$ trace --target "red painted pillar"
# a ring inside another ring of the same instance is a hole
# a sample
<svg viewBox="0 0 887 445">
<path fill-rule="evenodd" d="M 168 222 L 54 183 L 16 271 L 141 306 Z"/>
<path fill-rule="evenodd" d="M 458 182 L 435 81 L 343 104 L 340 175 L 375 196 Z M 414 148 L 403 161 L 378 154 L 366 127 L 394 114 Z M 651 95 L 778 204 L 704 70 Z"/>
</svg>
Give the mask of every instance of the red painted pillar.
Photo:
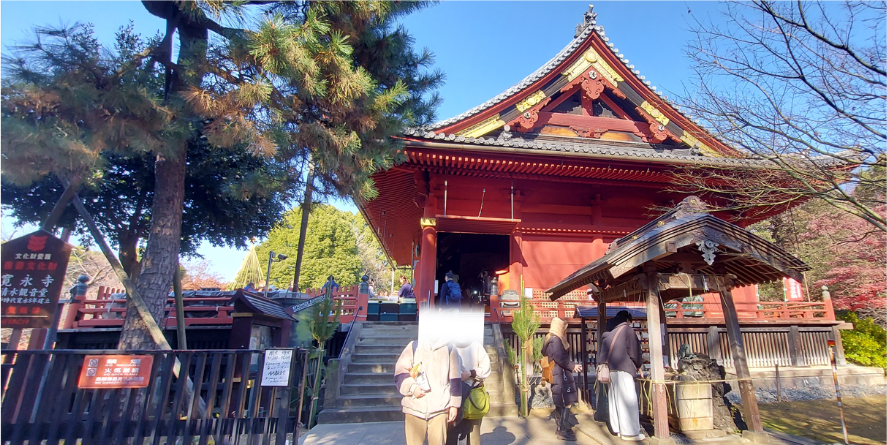
<svg viewBox="0 0 887 445">
<path fill-rule="evenodd" d="M 418 266 L 418 275 L 416 279 L 416 297 L 419 304 L 424 302 L 433 301 L 434 293 L 434 282 L 437 264 L 436 265 L 437 245 L 436 217 L 437 209 L 437 198 L 433 195 L 429 195 L 425 201 L 424 216 L 421 223 L 422 229 L 420 241 L 420 254 Z"/>
<path fill-rule="evenodd" d="M 520 292 L 521 283 L 521 279 L 523 276 L 523 261 L 524 263 L 522 248 L 522 233 L 516 231 L 511 235 L 509 268 L 509 287 L 514 290 Z M 500 289 L 500 294 L 503 290 L 505 289 Z"/>
<path fill-rule="evenodd" d="M 418 266 L 419 274 L 417 284 L 418 292 L 416 296 L 418 302 L 422 303 L 424 302 L 433 301 L 434 293 L 434 284 L 436 264 L 436 253 L 437 235 L 436 228 L 432 226 L 425 226 L 422 230 L 420 258 Z"/>
</svg>

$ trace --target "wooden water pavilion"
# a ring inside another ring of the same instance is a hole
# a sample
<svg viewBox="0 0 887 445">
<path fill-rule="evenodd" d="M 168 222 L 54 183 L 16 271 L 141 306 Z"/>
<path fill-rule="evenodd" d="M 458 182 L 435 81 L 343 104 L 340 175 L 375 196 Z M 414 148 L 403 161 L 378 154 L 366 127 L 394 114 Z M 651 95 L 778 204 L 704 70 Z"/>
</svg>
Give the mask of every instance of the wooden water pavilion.
<svg viewBox="0 0 887 445">
<path fill-rule="evenodd" d="M 757 433 L 763 432 L 733 294 L 734 288 L 778 280 L 785 277 L 801 280 L 801 273 L 810 269 L 807 265 L 779 247 L 741 228 L 711 215 L 703 202 L 694 195 L 682 201 L 677 207 L 635 231 L 613 242 L 604 256 L 579 269 L 548 290 L 551 299 L 556 300 L 571 291 L 593 284 L 598 308 L 597 338 L 601 337 L 604 330 L 608 304 L 641 299 L 646 303 L 647 330 L 649 337 L 650 369 L 655 437 L 669 438 L 668 407 L 664 374 L 667 354 L 662 353 L 666 337 L 665 302 L 715 292 L 719 294 L 730 348 L 741 394 L 746 422 Z"/>
</svg>

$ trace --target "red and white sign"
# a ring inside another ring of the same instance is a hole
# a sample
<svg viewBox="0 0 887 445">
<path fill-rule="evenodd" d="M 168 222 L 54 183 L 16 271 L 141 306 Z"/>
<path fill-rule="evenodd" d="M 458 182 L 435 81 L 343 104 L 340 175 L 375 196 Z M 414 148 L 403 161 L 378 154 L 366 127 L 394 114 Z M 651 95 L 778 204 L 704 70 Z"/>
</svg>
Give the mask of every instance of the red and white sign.
<svg viewBox="0 0 887 445">
<path fill-rule="evenodd" d="M 785 301 L 804 301 L 804 298 L 801 283 L 791 278 L 783 278 L 783 282 L 785 294 Z"/>
<path fill-rule="evenodd" d="M 0 283 L 0 301 L 2 308 L 0 315 L 0 322 L 4 328 L 48 328 L 51 324 L 53 312 L 58 310 L 58 299 L 61 294 L 72 246 L 41 229 L 33 233 L 3 243 L 0 253 L 0 262 L 2 266 L 2 283 Z"/>
<path fill-rule="evenodd" d="M 127 388 L 143 388 L 148 386 L 153 362 L 153 356 L 147 355 L 86 355 L 77 386 L 82 389 Z"/>
</svg>

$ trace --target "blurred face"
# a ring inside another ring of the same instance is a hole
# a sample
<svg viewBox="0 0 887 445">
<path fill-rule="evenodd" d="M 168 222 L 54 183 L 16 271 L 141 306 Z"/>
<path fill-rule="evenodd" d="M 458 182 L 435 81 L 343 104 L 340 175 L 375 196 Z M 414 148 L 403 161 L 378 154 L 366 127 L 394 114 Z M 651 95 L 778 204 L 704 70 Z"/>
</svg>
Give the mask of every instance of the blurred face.
<svg viewBox="0 0 887 445">
<path fill-rule="evenodd" d="M 399 279 L 399 280 L 402 285 L 406 283 L 406 278 L 402 276 Z"/>
</svg>

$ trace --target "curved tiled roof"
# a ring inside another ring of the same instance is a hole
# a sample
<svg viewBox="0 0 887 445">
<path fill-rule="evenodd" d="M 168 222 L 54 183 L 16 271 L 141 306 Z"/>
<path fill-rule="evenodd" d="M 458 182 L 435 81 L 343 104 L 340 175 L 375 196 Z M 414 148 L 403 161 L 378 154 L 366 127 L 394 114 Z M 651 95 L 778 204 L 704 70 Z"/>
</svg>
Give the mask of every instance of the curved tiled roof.
<svg viewBox="0 0 887 445">
<path fill-rule="evenodd" d="M 437 133 L 420 129 L 406 129 L 403 135 L 438 142 L 447 142 L 478 146 L 484 146 L 507 147 L 551 152 L 596 154 L 603 156 L 621 156 L 636 157 L 640 160 L 680 161 L 728 166 L 749 166 L 764 165 L 765 161 L 756 159 L 725 157 L 707 157 L 698 155 L 689 149 L 677 149 L 673 146 L 653 145 L 645 143 L 615 142 L 574 138 L 510 137 L 488 137 L 470 138 L 453 134 Z"/>
<path fill-rule="evenodd" d="M 679 110 L 680 106 L 674 103 L 653 85 L 624 57 L 606 35 L 604 27 L 597 24 L 596 19 L 597 14 L 593 12 L 593 5 L 589 5 L 589 11 L 585 13 L 585 21 L 577 26 L 577 33 L 572 41 L 555 56 L 534 72 L 516 84 L 484 103 L 456 116 L 427 125 L 423 129 L 432 130 L 442 128 L 469 118 L 515 95 L 549 74 L 565 60 L 574 54 L 593 33 L 597 33 L 614 55 L 640 80 L 676 111 L 683 115 Z M 686 118 L 701 126 L 700 122 Z"/>
</svg>

